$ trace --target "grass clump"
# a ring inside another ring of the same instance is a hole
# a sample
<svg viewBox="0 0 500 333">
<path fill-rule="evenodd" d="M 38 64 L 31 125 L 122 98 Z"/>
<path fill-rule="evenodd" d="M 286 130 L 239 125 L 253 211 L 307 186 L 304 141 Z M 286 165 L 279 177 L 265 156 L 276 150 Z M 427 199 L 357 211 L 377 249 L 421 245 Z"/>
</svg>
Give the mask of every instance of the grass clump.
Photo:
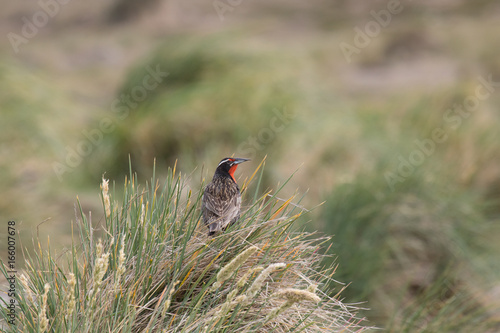
<svg viewBox="0 0 500 333">
<path fill-rule="evenodd" d="M 349 301 L 368 300 L 371 309 L 370 318 L 392 332 L 405 332 L 426 331 L 431 332 L 486 331 L 498 324 L 491 312 L 491 305 L 482 300 L 481 293 L 488 288 L 491 271 L 483 257 L 489 250 L 482 236 L 488 231 L 490 223 L 481 211 L 482 204 L 472 196 L 459 190 L 458 186 L 450 183 L 445 176 L 432 182 L 426 181 L 424 173 L 417 171 L 390 191 L 380 172 L 360 174 L 352 183 L 342 185 L 333 190 L 330 199 L 324 208 L 325 230 L 336 236 L 331 251 L 338 256 L 336 261 L 339 265 L 336 278 L 346 282 L 353 281 L 344 294 Z M 332 265 L 333 259 L 326 257 L 326 265 Z"/>
<path fill-rule="evenodd" d="M 178 157 L 184 169 L 195 167 L 195 161 L 200 160 L 216 163 L 212 156 L 224 155 L 235 148 L 240 154 L 254 158 L 261 158 L 267 153 L 279 156 L 286 137 L 285 133 L 296 119 L 288 114 L 296 114 L 301 103 L 301 94 L 298 85 L 298 71 L 290 71 L 288 67 L 296 67 L 289 55 L 270 50 L 257 52 L 250 47 L 241 45 L 233 38 L 221 36 L 206 39 L 184 37 L 170 37 L 146 59 L 140 62 L 130 70 L 116 97 L 129 95 L 139 87 L 153 68 L 169 74 L 154 89 L 148 90 L 144 100 L 136 100 L 117 123 L 116 129 L 103 140 L 102 163 L 108 166 L 107 171 L 114 175 L 127 174 L 127 158 L 132 151 L 131 159 L 139 175 L 150 175 L 150 168 L 144 162 L 156 158 L 159 166 L 171 165 Z"/>
<path fill-rule="evenodd" d="M 138 186 L 134 175 L 125 182 L 123 198 L 120 204 L 115 201 L 106 180 L 101 185 L 104 210 L 102 225 L 98 228 L 92 223 L 91 214 L 85 214 L 81 208 L 75 227 L 76 233 L 71 249 L 57 257 L 38 243 L 38 250 L 31 255 L 26 254 L 26 269 L 18 280 L 18 317 L 17 326 L 5 327 L 6 332 L 144 332 L 338 332 L 357 332 L 365 330 L 356 314 L 359 309 L 342 303 L 337 296 L 332 298 L 331 279 L 334 269 L 319 270 L 320 255 L 317 248 L 328 239 L 293 230 L 294 223 L 303 212 L 299 208 L 268 193 L 260 198 L 256 196 L 243 212 L 240 221 L 217 237 L 208 237 L 206 228 L 200 220 L 199 207 L 202 191 L 193 192 L 187 185 L 187 180 L 170 170 L 163 186 L 154 178 L 143 187 Z M 2 273 L 6 275 L 6 267 L 2 264 Z"/>
</svg>

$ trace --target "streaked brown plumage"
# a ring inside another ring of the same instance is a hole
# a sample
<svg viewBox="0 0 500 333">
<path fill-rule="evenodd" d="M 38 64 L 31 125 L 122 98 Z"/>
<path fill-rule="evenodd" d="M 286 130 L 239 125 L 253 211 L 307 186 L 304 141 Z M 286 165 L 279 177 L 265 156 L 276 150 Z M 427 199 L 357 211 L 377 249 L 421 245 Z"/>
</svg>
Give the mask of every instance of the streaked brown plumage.
<svg viewBox="0 0 500 333">
<path fill-rule="evenodd" d="M 204 222 L 209 227 L 209 235 L 213 235 L 218 232 L 225 229 L 231 224 L 235 223 L 240 218 L 241 196 L 239 188 L 234 178 L 234 173 L 238 165 L 243 162 L 248 161 L 248 159 L 238 158 L 223 158 L 220 162 L 214 174 L 212 181 L 206 186 L 202 200 L 202 215 Z"/>
</svg>

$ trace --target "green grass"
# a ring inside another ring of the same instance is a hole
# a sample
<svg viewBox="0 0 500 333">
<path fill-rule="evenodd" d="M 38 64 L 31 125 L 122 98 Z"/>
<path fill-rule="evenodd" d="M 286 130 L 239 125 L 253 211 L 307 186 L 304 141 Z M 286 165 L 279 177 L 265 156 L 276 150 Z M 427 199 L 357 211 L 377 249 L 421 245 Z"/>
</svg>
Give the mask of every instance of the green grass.
<svg viewBox="0 0 500 333">
<path fill-rule="evenodd" d="M 216 237 L 208 237 L 206 228 L 200 221 L 199 205 L 202 191 L 190 189 L 183 178 L 172 169 L 162 183 L 154 178 L 144 186 L 139 185 L 133 174 L 125 181 L 121 204 L 108 191 L 108 186 L 103 182 L 102 193 L 104 221 L 99 225 L 80 209 L 80 216 L 74 225 L 73 244 L 66 252 L 56 256 L 47 243 L 47 249 L 38 241 L 38 250 L 26 254 L 26 269 L 17 280 L 18 326 L 6 327 L 5 332 L 99 332 L 103 331 L 120 332 L 277 332 L 360 332 L 364 330 L 356 316 L 357 307 L 341 303 L 339 296 L 341 289 L 339 285 L 332 289 L 332 267 L 321 271 L 319 247 L 329 239 L 302 232 L 296 228 L 295 221 L 304 212 L 289 200 L 283 201 L 276 196 L 280 191 L 262 196 L 256 195 L 238 223 Z M 2 271 L 5 276 L 7 269 L 2 262 Z M 258 173 L 259 183 L 262 173 Z"/>
<path fill-rule="evenodd" d="M 457 280 L 455 269 L 451 266 L 439 275 L 432 284 L 420 291 L 413 297 L 408 297 L 401 299 L 400 307 L 394 311 L 386 326 L 387 332 L 483 332 L 496 331 L 498 327 L 498 321 L 492 315 L 491 308 L 482 303 L 477 294 L 472 294 L 461 280 Z"/>
<path fill-rule="evenodd" d="M 351 282 L 344 295 L 348 301 L 367 301 L 369 311 L 365 313 L 374 323 L 394 332 L 467 332 L 495 327 L 496 322 L 491 310 L 497 306 L 485 302 L 480 290 L 485 290 L 495 285 L 496 274 L 491 261 L 484 259 L 496 251 L 490 243 L 484 241 L 485 234 L 498 232 L 494 226 L 496 219 L 486 214 L 487 206 L 481 201 L 481 197 L 461 189 L 459 184 L 453 184 L 453 176 L 436 177 L 440 170 L 435 170 L 431 179 L 427 176 L 434 164 L 430 163 L 390 190 L 383 176 L 387 170 L 369 171 L 358 174 L 354 181 L 337 186 L 332 192 L 322 211 L 322 230 L 334 237 L 329 252 L 335 257 L 326 259 L 325 266 L 338 265 L 336 278 L 345 282 Z"/>
<path fill-rule="evenodd" d="M 369 322 L 393 332 L 451 332 L 498 331 L 498 301 L 492 300 L 500 275 L 499 253 L 500 171 L 499 95 L 497 91 L 460 125 L 407 180 L 390 191 L 383 174 L 398 169 L 398 155 L 407 158 L 415 148 L 414 139 L 427 139 L 435 128 L 443 125 L 443 112 L 475 91 L 478 75 L 498 77 L 499 69 L 495 11 L 484 5 L 492 0 L 477 5 L 457 4 L 443 12 L 442 4 L 410 5 L 348 65 L 339 50 L 338 43 L 353 40 L 353 27 L 371 19 L 370 10 L 381 10 L 380 4 L 366 2 L 353 12 L 343 5 L 324 7 L 320 4 L 300 9 L 301 20 L 294 15 L 293 4 L 285 10 L 247 3 L 231 12 L 233 19 L 215 25 L 232 33 L 212 34 L 212 25 L 204 33 L 195 32 L 189 18 L 189 36 L 182 32 L 182 19 L 164 33 L 164 26 L 144 28 L 139 22 L 124 23 L 124 30 L 101 26 L 97 36 L 92 25 L 68 24 L 69 29 L 56 34 L 50 29 L 37 36 L 15 61 L 8 59 L 0 69 L 0 103 L 2 107 L 0 163 L 0 219 L 17 219 L 22 243 L 29 248 L 33 263 L 48 259 L 46 250 L 31 252 L 31 239 L 41 221 L 52 218 L 40 226 L 40 242 L 44 244 L 49 233 L 52 257 L 63 272 L 52 278 L 32 276 L 37 305 L 44 292 L 43 281 L 50 280 L 49 315 L 59 318 L 53 305 L 64 301 L 67 273 L 73 271 L 72 258 L 60 257 L 61 244 L 71 244 L 71 226 L 78 265 L 78 293 L 91 289 L 97 239 L 103 239 L 103 253 L 109 253 L 114 265 L 109 266 L 102 285 L 107 293 L 96 308 L 102 317 L 117 309 L 115 328 L 126 330 L 151 318 L 139 312 L 133 314 L 122 299 L 109 301 L 120 254 L 121 235 L 126 235 L 127 262 L 135 262 L 136 251 L 145 272 L 131 277 L 129 271 L 119 280 L 127 286 L 141 278 L 145 285 L 156 286 L 146 273 L 167 274 L 170 280 L 188 275 L 168 268 L 179 259 L 161 260 L 154 251 L 166 252 L 174 246 L 194 255 L 197 244 L 178 245 L 168 231 L 182 232 L 159 223 L 185 217 L 181 212 L 160 220 L 152 219 L 152 189 L 145 193 L 130 185 L 114 187 L 112 203 L 121 202 L 103 225 L 95 188 L 102 174 L 111 179 L 122 179 L 129 169 L 129 153 L 140 179 L 150 179 L 153 159 L 157 160 L 157 179 L 173 178 L 166 168 L 176 160 L 183 173 L 199 168 L 181 180 L 185 188 L 201 188 L 198 179 L 207 178 L 220 158 L 237 153 L 239 145 L 270 125 L 273 108 L 293 110 L 295 118 L 256 154 L 255 161 L 266 155 L 269 163 L 257 186 L 250 183 L 244 206 L 253 210 L 266 190 L 286 181 L 288 175 L 299 169 L 278 197 L 287 198 L 297 191 L 308 191 L 301 204 L 309 208 L 327 199 L 325 204 L 292 222 L 300 229 L 309 220 L 307 227 L 334 237 L 319 247 L 333 257 L 321 260 L 328 270 L 338 264 L 335 279 L 350 286 L 341 294 L 345 302 L 362 301 Z M 56 178 L 50 163 L 65 160 L 65 146 L 74 148 L 84 137 L 81 131 L 95 129 L 103 117 L 112 117 L 117 125 L 61 183 Z M 148 65 L 170 72 L 168 77 L 122 120 L 110 110 L 113 100 L 141 85 Z M 162 298 L 140 291 L 130 304 L 139 307 L 152 302 L 164 307 L 173 289 L 166 315 L 187 313 L 173 281 L 169 280 Z M 199 283 L 210 283 L 233 255 L 247 248 L 224 240 L 213 240 L 211 249 L 228 246 L 228 255 L 217 259 Z M 195 325 L 226 301 L 229 291 L 223 284 L 221 293 L 209 304 L 202 303 L 199 317 L 183 319 Z M 134 226 L 147 202 L 148 232 L 165 240 L 151 244 Z M 95 315 L 82 294 L 78 294 L 75 325 L 85 324 L 82 317 Z M 74 216 L 73 198 L 77 193 L 83 212 L 73 226 L 69 222 Z M 319 290 L 334 297 L 342 284 L 331 283 L 328 287 L 320 284 Z M 258 225 L 271 210 L 267 206 L 259 216 L 248 216 L 243 220 Z M 142 259 L 149 256 L 169 269 L 155 270 Z M 197 226 L 190 239 L 203 239 L 204 227 Z M 85 253 L 79 232 L 93 240 Z M 250 283 L 258 276 L 257 271 L 235 297 L 245 295 Z M 158 199 L 173 191 L 162 187 L 155 191 Z M 178 209 L 183 212 L 187 199 L 184 189 Z M 249 173 L 243 165 L 237 172 L 243 181 Z M 230 231 L 231 238 L 246 239 L 236 230 Z M 436 73 L 420 73 L 428 64 Z M 166 202 L 165 210 L 175 209 L 173 202 Z M 192 194 L 191 205 L 197 205 L 198 195 Z M 240 272 L 247 272 L 252 262 L 247 262 Z M 242 277 L 239 271 L 226 285 Z M 110 53 L 114 65 L 102 59 L 107 57 Z M 216 252 L 203 252 L 210 259 Z M 212 16 L 214 6 L 206 5 Z M 202 299 L 218 293 L 207 292 Z M 95 231 L 90 235 L 90 219 Z M 239 310 L 229 325 L 239 318 Z"/>
<path fill-rule="evenodd" d="M 261 158 L 272 151 L 278 158 L 289 123 L 280 133 L 272 133 L 272 137 L 267 143 L 268 135 L 256 145 L 243 144 L 252 137 L 257 138 L 261 129 L 270 128 L 275 109 L 281 110 L 285 108 L 292 112 L 297 110 L 301 94 L 295 82 L 297 73 L 286 71 L 295 64 L 290 56 L 273 52 L 252 52 L 251 48 L 238 43 L 236 37 L 223 35 L 204 39 L 183 36 L 170 38 L 160 47 L 130 70 L 118 94 L 129 94 L 142 85 L 143 78 L 148 75 L 148 68 L 158 68 L 170 74 L 154 89 L 149 91 L 144 101 L 137 102 L 137 106 L 130 109 L 127 117 L 119 121 L 117 129 L 107 136 L 101 148 L 105 153 L 100 155 L 102 164 L 110 166 L 107 171 L 112 175 L 120 175 L 127 171 L 127 164 L 115 161 L 127 161 L 130 154 L 134 166 L 140 175 L 150 173 L 150 164 L 154 157 L 161 168 L 174 163 L 177 158 L 185 169 L 191 169 L 198 165 L 197 161 L 202 160 L 212 164 L 221 156 L 231 155 L 237 150 L 246 157 Z"/>
<path fill-rule="evenodd" d="M 64 189 L 52 169 L 51 163 L 59 158 L 59 153 L 63 151 L 68 134 L 75 131 L 75 123 L 68 121 L 67 108 L 70 104 L 63 93 L 56 87 L 49 84 L 42 79 L 39 72 L 27 70 L 14 63 L 7 63 L 0 65 L 0 103 L 2 107 L 2 112 L 0 124 L 0 141 L 2 145 L 0 152 L 0 187 L 6 189 L 0 193 L 0 217 L 1 221 L 17 220 L 17 228 L 27 230 L 21 236 L 20 240 L 28 244 L 35 226 L 53 214 L 58 202 L 65 200 Z M 2 257 L 7 249 L 2 247 L 0 251 Z M 32 209 L 23 209 L 26 205 L 30 205 Z M 59 231 L 69 231 L 69 229 L 59 228 Z"/>
</svg>

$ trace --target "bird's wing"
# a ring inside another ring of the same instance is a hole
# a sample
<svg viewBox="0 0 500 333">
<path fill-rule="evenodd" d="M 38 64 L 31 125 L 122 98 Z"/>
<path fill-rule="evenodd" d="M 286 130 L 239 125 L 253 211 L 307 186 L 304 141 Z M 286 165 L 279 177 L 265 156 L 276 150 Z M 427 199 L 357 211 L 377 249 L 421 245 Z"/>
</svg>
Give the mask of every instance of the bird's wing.
<svg viewBox="0 0 500 333">
<path fill-rule="evenodd" d="M 221 218 L 225 220 L 231 221 L 234 217 L 238 215 L 240 209 L 241 201 L 241 196 L 239 195 L 239 191 L 233 195 L 230 195 L 224 198 L 224 197 L 217 196 L 209 189 L 207 189 L 204 194 L 202 200 L 203 206 L 205 211 L 203 213 L 206 224 L 209 220 Z"/>
</svg>

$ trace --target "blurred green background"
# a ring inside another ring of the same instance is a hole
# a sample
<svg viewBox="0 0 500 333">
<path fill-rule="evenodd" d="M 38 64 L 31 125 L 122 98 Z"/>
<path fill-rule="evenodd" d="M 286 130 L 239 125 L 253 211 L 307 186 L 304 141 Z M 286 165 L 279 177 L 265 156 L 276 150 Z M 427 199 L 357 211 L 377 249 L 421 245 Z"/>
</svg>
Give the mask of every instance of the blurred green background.
<svg viewBox="0 0 500 333">
<path fill-rule="evenodd" d="M 263 189 L 273 189 L 298 170 L 287 185 L 286 194 L 307 193 L 302 205 L 315 208 L 304 220 L 305 228 L 334 236 L 325 265 L 338 265 L 336 279 L 349 285 L 343 293 L 344 302 L 361 302 L 371 323 L 392 332 L 496 332 L 500 330 L 500 227 L 500 39 L 499 34 L 500 4 L 495 0 L 385 1 L 228 1 L 79 1 L 4 2 L 0 15 L 0 137 L 0 221 L 15 220 L 24 246 L 30 249 L 33 236 L 50 237 L 52 248 L 61 249 L 70 242 L 76 196 L 96 223 L 103 218 L 98 191 L 103 172 L 120 189 L 131 164 L 144 182 L 152 174 L 154 158 L 160 175 L 177 160 L 177 168 L 190 177 L 195 190 L 203 177 L 209 180 L 219 159 L 232 155 L 253 159 L 238 170 L 241 183 L 267 154 Z M 0 233 L 6 240 L 6 227 Z"/>
</svg>

